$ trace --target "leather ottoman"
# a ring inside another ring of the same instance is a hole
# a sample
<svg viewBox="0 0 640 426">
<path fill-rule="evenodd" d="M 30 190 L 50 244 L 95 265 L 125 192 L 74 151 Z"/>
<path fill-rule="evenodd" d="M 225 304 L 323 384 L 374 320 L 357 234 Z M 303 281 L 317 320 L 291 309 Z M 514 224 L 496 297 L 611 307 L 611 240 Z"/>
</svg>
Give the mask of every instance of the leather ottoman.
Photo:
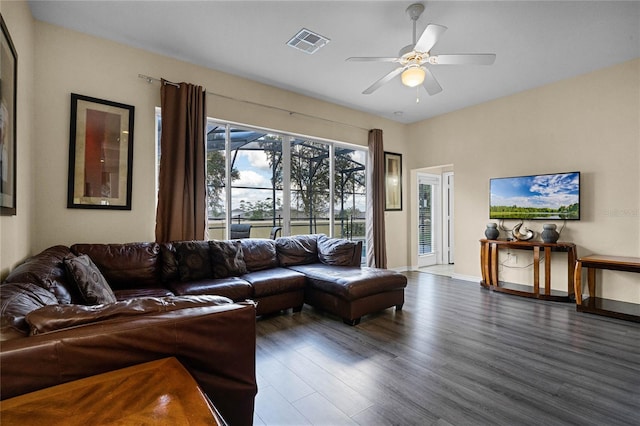
<svg viewBox="0 0 640 426">
<path fill-rule="evenodd" d="M 347 266 L 339 267 L 315 263 L 317 264 L 289 266 L 289 268 L 305 274 L 307 281 L 305 289 L 305 303 L 327 311 L 341 317 L 346 324 L 353 325 L 358 325 L 362 316 L 395 306 L 397 310 L 401 310 L 404 302 L 404 289 L 407 284 L 407 278 L 403 275 L 394 271 L 384 269 Z"/>
</svg>

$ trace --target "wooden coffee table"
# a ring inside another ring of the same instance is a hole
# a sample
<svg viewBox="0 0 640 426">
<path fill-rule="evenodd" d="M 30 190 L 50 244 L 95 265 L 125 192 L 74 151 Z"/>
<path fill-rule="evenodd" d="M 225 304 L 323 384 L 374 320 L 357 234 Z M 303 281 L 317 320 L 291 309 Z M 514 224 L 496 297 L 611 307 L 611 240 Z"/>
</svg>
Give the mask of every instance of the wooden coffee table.
<svg viewBox="0 0 640 426">
<path fill-rule="evenodd" d="M 226 425 L 226 423 L 186 369 L 174 358 L 166 358 L 78 380 L 5 400 L 0 402 L 0 418 L 3 426 L 8 425 L 40 424 L 49 426 L 58 425 L 121 424 L 153 425 Z"/>
</svg>

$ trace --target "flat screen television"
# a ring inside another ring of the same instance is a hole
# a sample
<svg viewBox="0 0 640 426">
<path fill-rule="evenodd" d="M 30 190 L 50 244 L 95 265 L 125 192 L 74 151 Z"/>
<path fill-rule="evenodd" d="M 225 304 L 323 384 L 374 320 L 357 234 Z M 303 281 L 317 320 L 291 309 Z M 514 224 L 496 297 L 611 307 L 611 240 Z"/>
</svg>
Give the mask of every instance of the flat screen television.
<svg viewBox="0 0 640 426">
<path fill-rule="evenodd" d="M 562 220 L 580 220 L 580 172 L 563 173 L 548 174 L 514 177 L 494 178 L 490 179 L 490 219 L 545 220 L 553 219 Z"/>
</svg>

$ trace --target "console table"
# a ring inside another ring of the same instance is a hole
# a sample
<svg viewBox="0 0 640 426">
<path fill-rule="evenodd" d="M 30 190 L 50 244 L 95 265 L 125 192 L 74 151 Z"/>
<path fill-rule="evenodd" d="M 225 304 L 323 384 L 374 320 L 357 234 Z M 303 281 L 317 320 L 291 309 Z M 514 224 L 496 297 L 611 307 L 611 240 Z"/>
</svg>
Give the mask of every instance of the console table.
<svg viewBox="0 0 640 426">
<path fill-rule="evenodd" d="M 494 291 L 547 300 L 571 302 L 574 294 L 574 265 L 576 261 L 576 244 L 563 242 L 553 243 L 546 243 L 539 241 L 517 241 L 480 239 L 481 246 L 480 255 L 482 274 L 481 286 Z M 533 251 L 533 281 L 532 286 L 503 282 L 499 281 L 498 272 L 498 253 L 499 249 L 508 249 Z M 567 291 L 551 290 L 551 256 L 553 252 L 567 252 Z M 544 266 L 545 270 L 544 291 L 540 292 L 540 267 L 541 251 L 544 255 Z"/>
<path fill-rule="evenodd" d="M 581 258 L 577 260 L 575 268 L 575 293 L 577 310 L 581 312 L 588 312 L 633 321 L 640 322 L 640 304 L 631 303 L 601 298 L 596 297 L 596 284 L 595 273 L 597 269 L 603 269 L 623 271 L 640 273 L 640 258 L 636 257 L 606 256 L 608 255 L 589 255 Z M 583 300 L 582 297 L 582 267 L 587 268 L 587 278 L 589 297 Z"/>
<path fill-rule="evenodd" d="M 43 425 L 138 424 L 153 425 L 228 425 L 226 423 L 186 369 L 174 358 L 166 358 L 62 384 L 5 400 L 0 402 L 0 416 L 2 424 L 13 425 L 38 424 Z"/>
</svg>

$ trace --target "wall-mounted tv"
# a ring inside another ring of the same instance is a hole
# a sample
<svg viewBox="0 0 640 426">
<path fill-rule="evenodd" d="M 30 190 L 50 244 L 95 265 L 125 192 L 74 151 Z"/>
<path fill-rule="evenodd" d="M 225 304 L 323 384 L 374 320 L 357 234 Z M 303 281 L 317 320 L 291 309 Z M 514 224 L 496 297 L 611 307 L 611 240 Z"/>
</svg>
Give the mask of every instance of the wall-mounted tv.
<svg viewBox="0 0 640 426">
<path fill-rule="evenodd" d="M 499 178 L 490 178 L 490 219 L 545 220 L 553 219 L 562 220 L 580 220 L 580 172 L 561 173 Z"/>
</svg>

